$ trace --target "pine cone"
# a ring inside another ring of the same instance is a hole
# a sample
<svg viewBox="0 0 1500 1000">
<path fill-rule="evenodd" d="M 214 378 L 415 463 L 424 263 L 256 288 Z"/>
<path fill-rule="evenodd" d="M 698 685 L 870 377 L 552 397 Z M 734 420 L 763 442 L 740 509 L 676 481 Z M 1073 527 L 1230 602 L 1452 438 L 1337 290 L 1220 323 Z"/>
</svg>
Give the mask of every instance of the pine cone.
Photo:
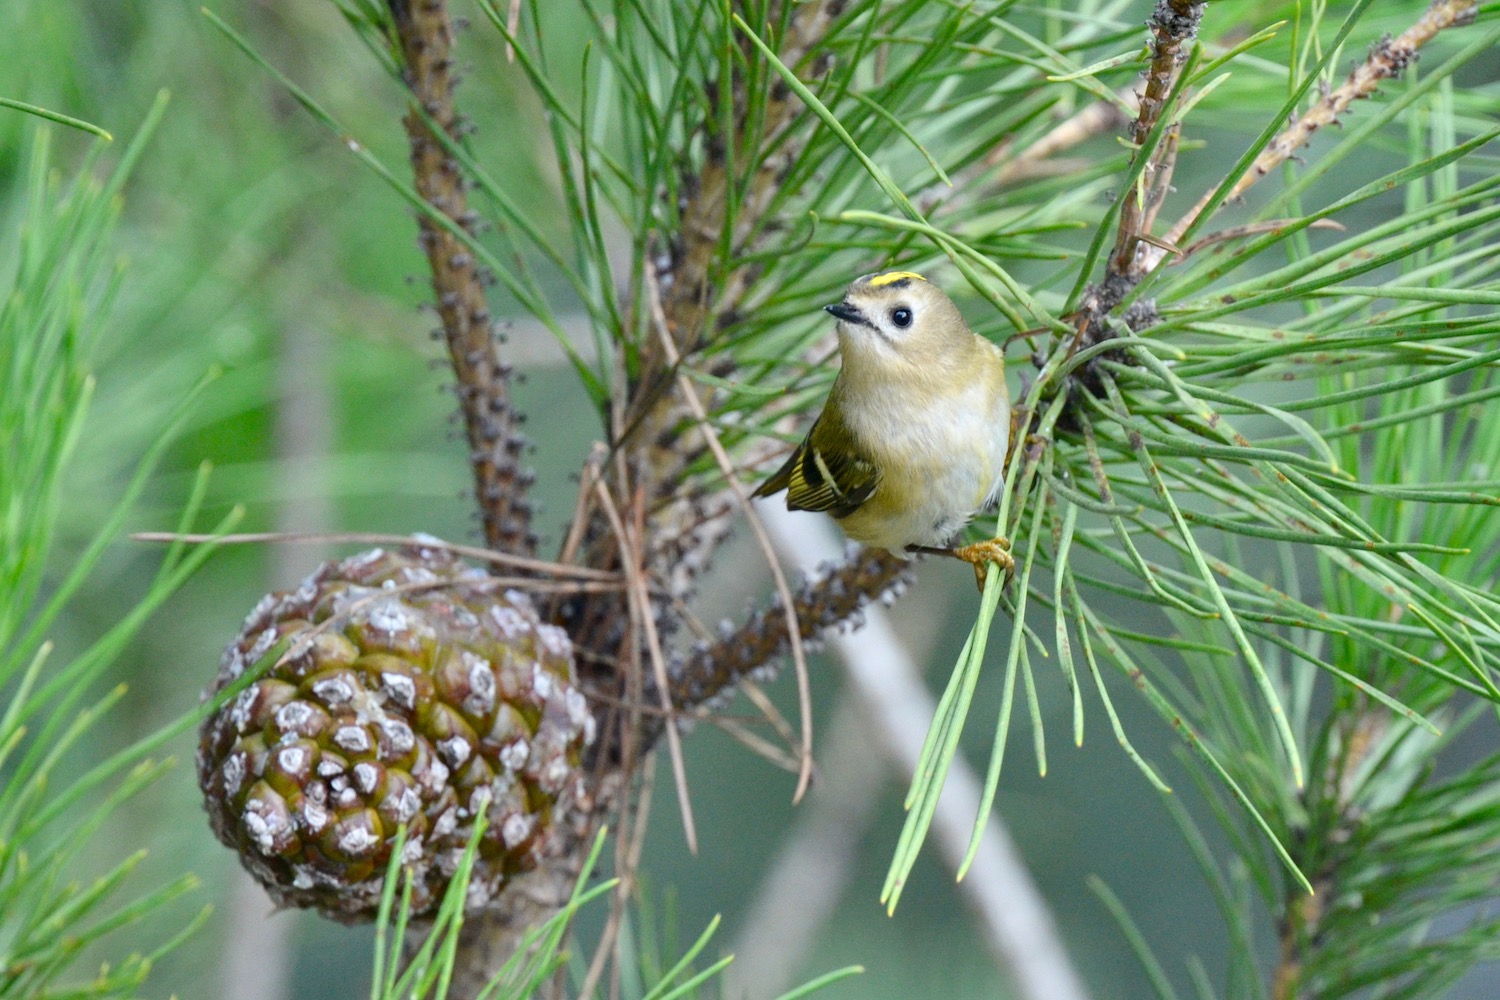
<svg viewBox="0 0 1500 1000">
<path fill-rule="evenodd" d="M 428 911 L 440 900 L 483 808 L 489 815 L 466 901 L 471 909 L 486 906 L 512 876 L 553 855 L 584 818 L 580 752 L 593 737 L 594 722 L 574 681 L 571 646 L 563 630 L 540 622 L 523 593 L 495 588 L 486 572 L 469 567 L 444 549 L 412 545 L 396 553 L 376 550 L 323 566 L 292 593 L 273 593 L 262 600 L 225 651 L 212 693 L 232 682 L 282 640 L 290 640 L 281 661 L 206 721 L 201 732 L 197 771 L 214 831 L 280 904 L 313 908 L 348 922 L 374 917 L 398 829 L 410 828 L 403 861 L 414 872 L 413 913 Z"/>
</svg>

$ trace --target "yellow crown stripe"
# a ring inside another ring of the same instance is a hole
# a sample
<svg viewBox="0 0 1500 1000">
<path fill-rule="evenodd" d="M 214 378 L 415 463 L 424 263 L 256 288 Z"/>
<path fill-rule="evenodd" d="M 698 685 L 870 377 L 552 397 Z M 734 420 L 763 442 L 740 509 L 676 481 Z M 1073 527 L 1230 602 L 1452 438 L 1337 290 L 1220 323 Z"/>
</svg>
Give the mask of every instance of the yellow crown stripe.
<svg viewBox="0 0 1500 1000">
<path fill-rule="evenodd" d="M 878 288 L 904 280 L 927 281 L 924 277 L 918 273 L 907 271 L 891 271 L 874 276 L 868 281 L 869 286 Z"/>
</svg>

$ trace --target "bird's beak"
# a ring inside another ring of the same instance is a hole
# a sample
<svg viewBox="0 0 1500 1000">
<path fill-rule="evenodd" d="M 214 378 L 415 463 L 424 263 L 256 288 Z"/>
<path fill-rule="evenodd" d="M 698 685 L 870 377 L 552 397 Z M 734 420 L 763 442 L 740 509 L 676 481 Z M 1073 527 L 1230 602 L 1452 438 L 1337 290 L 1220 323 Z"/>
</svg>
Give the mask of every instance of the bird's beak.
<svg viewBox="0 0 1500 1000">
<path fill-rule="evenodd" d="M 856 308 L 844 302 L 824 306 L 825 311 L 831 314 L 840 320 L 855 325 L 870 325 L 861 312 Z"/>
</svg>

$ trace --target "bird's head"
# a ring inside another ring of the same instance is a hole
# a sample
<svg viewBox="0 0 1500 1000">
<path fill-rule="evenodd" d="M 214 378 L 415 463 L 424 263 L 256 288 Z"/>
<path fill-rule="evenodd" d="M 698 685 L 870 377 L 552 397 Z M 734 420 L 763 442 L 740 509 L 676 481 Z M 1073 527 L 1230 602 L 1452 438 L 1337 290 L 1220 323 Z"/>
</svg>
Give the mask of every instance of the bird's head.
<svg viewBox="0 0 1500 1000">
<path fill-rule="evenodd" d="M 846 366 L 873 369 L 936 368 L 965 359 L 974 339 L 957 307 L 941 289 L 913 271 L 884 271 L 859 277 L 849 286 L 842 300 L 824 309 L 837 318 L 841 350 Z"/>
</svg>

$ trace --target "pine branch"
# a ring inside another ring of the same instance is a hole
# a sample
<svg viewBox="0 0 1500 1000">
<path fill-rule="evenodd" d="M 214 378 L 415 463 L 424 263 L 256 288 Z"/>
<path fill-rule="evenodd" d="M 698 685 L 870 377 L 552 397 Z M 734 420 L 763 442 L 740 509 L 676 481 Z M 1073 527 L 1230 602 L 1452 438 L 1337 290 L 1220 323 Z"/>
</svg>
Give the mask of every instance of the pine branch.
<svg viewBox="0 0 1500 1000">
<path fill-rule="evenodd" d="M 1141 183 L 1120 194 L 1117 234 L 1103 280 L 1086 288 L 1069 322 L 1077 332 L 1073 350 L 1083 350 L 1115 336 L 1107 318 L 1197 222 L 1214 198 L 1212 189 L 1160 239 L 1150 238 L 1149 230 L 1169 188 L 1177 147 L 1177 128 L 1168 128 L 1141 171 Z M 1396 78 L 1419 56 L 1419 49 L 1444 29 L 1472 24 L 1477 12 L 1477 0 L 1434 0 L 1426 12 L 1396 39 L 1386 38 L 1374 46 L 1366 60 L 1355 68 L 1342 86 L 1330 92 L 1296 122 L 1271 141 L 1220 204 L 1233 200 L 1308 142 L 1321 126 L 1339 123 L 1339 117 L 1355 100 L 1369 97 L 1383 80 Z M 1139 151 L 1167 109 L 1169 96 L 1186 55 L 1185 45 L 1196 36 L 1204 4 L 1178 0 L 1160 0 L 1148 24 L 1152 33 L 1152 55 L 1131 136 Z M 1130 330 L 1143 329 L 1157 319 L 1152 303 L 1144 300 L 1122 319 Z M 1216 234 L 1192 244 L 1194 252 L 1232 237 L 1228 234 Z M 1084 385 L 1094 386 L 1092 364 L 1080 374 Z"/>
<path fill-rule="evenodd" d="M 668 267 L 655 270 L 663 313 L 677 355 L 690 356 L 729 319 L 735 316 L 758 269 L 740 262 L 751 251 L 784 175 L 796 161 L 808 137 L 786 133 L 803 109 L 793 92 L 778 80 L 765 95 L 750 93 L 743 70 L 736 69 L 732 91 L 719 97 L 727 103 L 733 132 L 727 136 L 714 134 L 715 116 L 702 123 L 706 149 L 704 161 L 681 179 L 686 195 L 677 232 L 661 234 L 671 247 Z M 671 364 L 657 337 L 649 336 L 642 341 L 636 387 L 614 436 L 616 447 L 629 444 L 643 460 L 634 463 L 650 495 L 667 496 L 675 491 L 682 470 L 704 453 L 707 445 L 687 443 L 671 430 L 690 418 L 673 391 Z M 764 14 L 767 23 L 777 24 L 785 12 L 788 27 L 781 52 L 784 63 L 803 67 L 809 81 L 828 71 L 828 60 L 814 54 L 845 0 L 811 0 L 784 12 L 782 2 L 772 3 Z M 742 39 L 744 58 L 754 57 Z M 746 164 L 754 164 L 746 176 L 740 175 Z"/>
<path fill-rule="evenodd" d="M 1298 857 L 1303 864 L 1315 863 L 1318 867 L 1309 874 L 1315 890 L 1309 894 L 1299 885 L 1287 885 L 1281 899 L 1277 925 L 1278 961 L 1271 975 L 1272 1000 L 1296 1000 L 1301 994 L 1300 985 L 1308 953 L 1318 947 L 1319 925 L 1324 912 L 1339 892 L 1340 871 L 1339 856 L 1351 841 L 1359 821 L 1357 804 L 1352 801 L 1352 779 L 1377 745 L 1376 733 L 1384 727 L 1386 716 L 1366 710 L 1344 713 L 1337 723 L 1344 734 L 1341 752 L 1335 753 L 1319 787 L 1301 795 L 1303 806 L 1312 814 L 1331 814 L 1331 818 L 1321 821 L 1318 835 L 1305 834 L 1303 844 L 1324 857 Z"/>
<path fill-rule="evenodd" d="M 1246 173 L 1237 180 L 1221 204 L 1233 201 L 1310 141 L 1319 128 L 1341 124 L 1340 117 L 1356 100 L 1370 98 L 1382 82 L 1399 78 L 1406 68 L 1419 59 L 1420 49 L 1444 29 L 1472 24 L 1478 13 L 1478 0 L 1435 0 L 1412 26 L 1393 39 L 1387 36 L 1373 46 L 1366 59 L 1353 70 L 1341 86 L 1324 94 L 1320 100 L 1272 140 Z M 1213 194 L 1211 190 L 1168 231 L 1164 241 L 1175 244 L 1209 207 Z"/>
<path fill-rule="evenodd" d="M 776 81 L 765 94 L 752 92 L 742 67 L 735 67 L 733 88 L 717 97 L 726 104 L 699 124 L 707 152 L 683 178 L 678 230 L 659 234 L 670 246 L 666 268 L 648 267 L 646 281 L 656 280 L 661 319 L 671 343 L 652 333 L 640 342 L 636 374 L 611 423 L 616 459 L 603 466 L 604 483 L 621 510 L 641 509 L 646 543 L 636 554 L 625 552 L 598 505 L 588 507 L 584 562 L 611 570 L 632 559 L 665 585 L 673 601 L 687 601 L 728 531 L 731 507 L 720 496 L 683 483 L 684 472 L 708 452 L 708 440 L 680 393 L 674 357 L 692 355 L 737 312 L 759 269 L 741 260 L 751 252 L 786 171 L 794 164 L 808 137 L 789 131 L 803 109 L 790 89 Z M 782 52 L 786 62 L 803 67 L 809 80 L 826 71 L 829 63 L 816 52 L 843 4 L 842 0 L 816 0 L 786 9 L 774 3 L 763 14 L 768 24 L 786 23 Z M 629 662 L 628 649 L 640 640 L 629 626 L 627 602 L 603 597 L 574 607 L 567 620 L 576 642 L 599 658 L 616 663 Z M 737 676 L 732 669 L 706 674 L 684 686 L 698 693 L 676 709 L 698 705 Z M 616 696 L 624 693 L 623 679 L 607 669 L 594 682 Z M 675 614 L 658 604 L 658 629 L 669 635 Z M 733 122 L 728 136 L 713 133 L 718 121 Z M 687 670 L 703 670 L 702 662 L 694 658 Z"/>
<path fill-rule="evenodd" d="M 534 555 L 537 541 L 531 525 L 532 509 L 527 495 L 534 475 L 521 464 L 528 443 L 519 429 L 524 418 L 510 399 L 511 366 L 501 360 L 497 335 L 485 295 L 486 275 L 459 238 L 424 215 L 419 215 L 420 243 L 428 259 L 436 305 L 454 374 L 485 540 L 493 549 L 524 556 Z M 458 140 L 463 128 L 454 103 L 453 26 L 445 0 L 389 0 L 403 56 L 403 77 L 413 94 L 413 106 L 403 120 L 410 141 L 410 157 L 418 194 L 437 210 L 472 235 L 476 218 L 469 209 L 463 173 L 433 129 L 439 129 L 451 140 Z"/>
<path fill-rule="evenodd" d="M 1177 127 L 1168 128 L 1161 141 L 1150 147 L 1148 141 L 1168 110 L 1192 41 L 1196 39 L 1205 3 L 1185 0 L 1159 0 L 1148 23 L 1151 33 L 1151 56 L 1131 133 L 1137 158 L 1146 157 L 1146 162 L 1135 164 L 1135 181 L 1119 194 L 1116 239 L 1108 257 L 1103 280 L 1085 287 L 1075 311 L 1065 319 L 1075 332 L 1072 350 L 1083 350 L 1116 336 L 1108 318 L 1147 274 L 1147 237 L 1156 213 L 1168 191 L 1177 148 Z M 1131 330 L 1149 326 L 1156 318 L 1153 305 L 1145 302 L 1122 318 Z M 1081 371 L 1079 381 L 1092 392 L 1098 387 L 1093 364 Z"/>
<path fill-rule="evenodd" d="M 1167 109 L 1169 95 L 1187 54 L 1186 47 L 1197 35 L 1205 3 L 1185 0 L 1159 0 L 1148 25 L 1152 34 L 1150 62 L 1136 120 L 1131 125 L 1132 140 L 1138 150 L 1144 148 L 1148 138 Z M 1149 229 L 1148 211 L 1151 202 L 1142 189 L 1126 191 L 1122 198 L 1116 243 L 1108 264 L 1109 278 L 1126 278 L 1138 269 L 1137 250 L 1142 234 Z M 1165 192 L 1170 171 L 1165 171 L 1166 177 L 1159 176 L 1160 161 L 1153 160 L 1143 175 L 1158 190 Z M 1158 148 L 1168 152 L 1176 147 L 1174 143 L 1164 143 Z M 1112 288 L 1127 287 L 1121 282 L 1105 283 Z"/>
<path fill-rule="evenodd" d="M 707 133 L 707 152 L 702 166 L 684 179 L 684 188 L 691 192 L 681 212 L 680 230 L 671 237 L 670 265 L 659 276 L 662 304 L 679 354 L 689 354 L 714 332 L 719 321 L 735 312 L 753 272 L 732 262 L 747 252 L 785 173 L 793 164 L 806 138 L 780 142 L 803 108 L 790 88 L 777 81 L 762 101 L 749 93 L 745 73 L 736 71 L 731 94 L 723 96 L 732 106 L 733 130 L 729 136 Z M 844 5 L 844 0 L 817 0 L 794 4 L 779 55 L 788 66 L 804 68 L 803 79 L 814 80 L 828 70 L 828 57 L 815 54 L 832 22 Z M 643 348 L 643 372 L 661 369 L 665 357 L 650 337 Z M 781 20 L 786 0 L 770 3 L 764 21 L 775 26 Z M 735 175 L 747 162 L 755 165 L 746 179 Z M 742 38 L 741 55 L 751 59 L 754 50 Z M 730 251 L 727 261 L 720 259 L 726 241 Z"/>
<path fill-rule="evenodd" d="M 680 708 L 707 707 L 732 692 L 739 681 L 765 670 L 788 651 L 789 639 L 779 601 L 773 601 L 767 608 L 754 611 L 738 629 L 726 623 L 717 642 L 700 642 L 691 653 L 674 664 L 670 676 L 672 701 Z M 813 640 L 829 629 L 857 626 L 860 609 L 883 595 L 900 593 L 911 574 L 910 561 L 882 550 L 859 550 L 840 566 L 826 566 L 822 574 L 806 578 L 794 595 L 793 605 L 802 640 Z"/>
</svg>

